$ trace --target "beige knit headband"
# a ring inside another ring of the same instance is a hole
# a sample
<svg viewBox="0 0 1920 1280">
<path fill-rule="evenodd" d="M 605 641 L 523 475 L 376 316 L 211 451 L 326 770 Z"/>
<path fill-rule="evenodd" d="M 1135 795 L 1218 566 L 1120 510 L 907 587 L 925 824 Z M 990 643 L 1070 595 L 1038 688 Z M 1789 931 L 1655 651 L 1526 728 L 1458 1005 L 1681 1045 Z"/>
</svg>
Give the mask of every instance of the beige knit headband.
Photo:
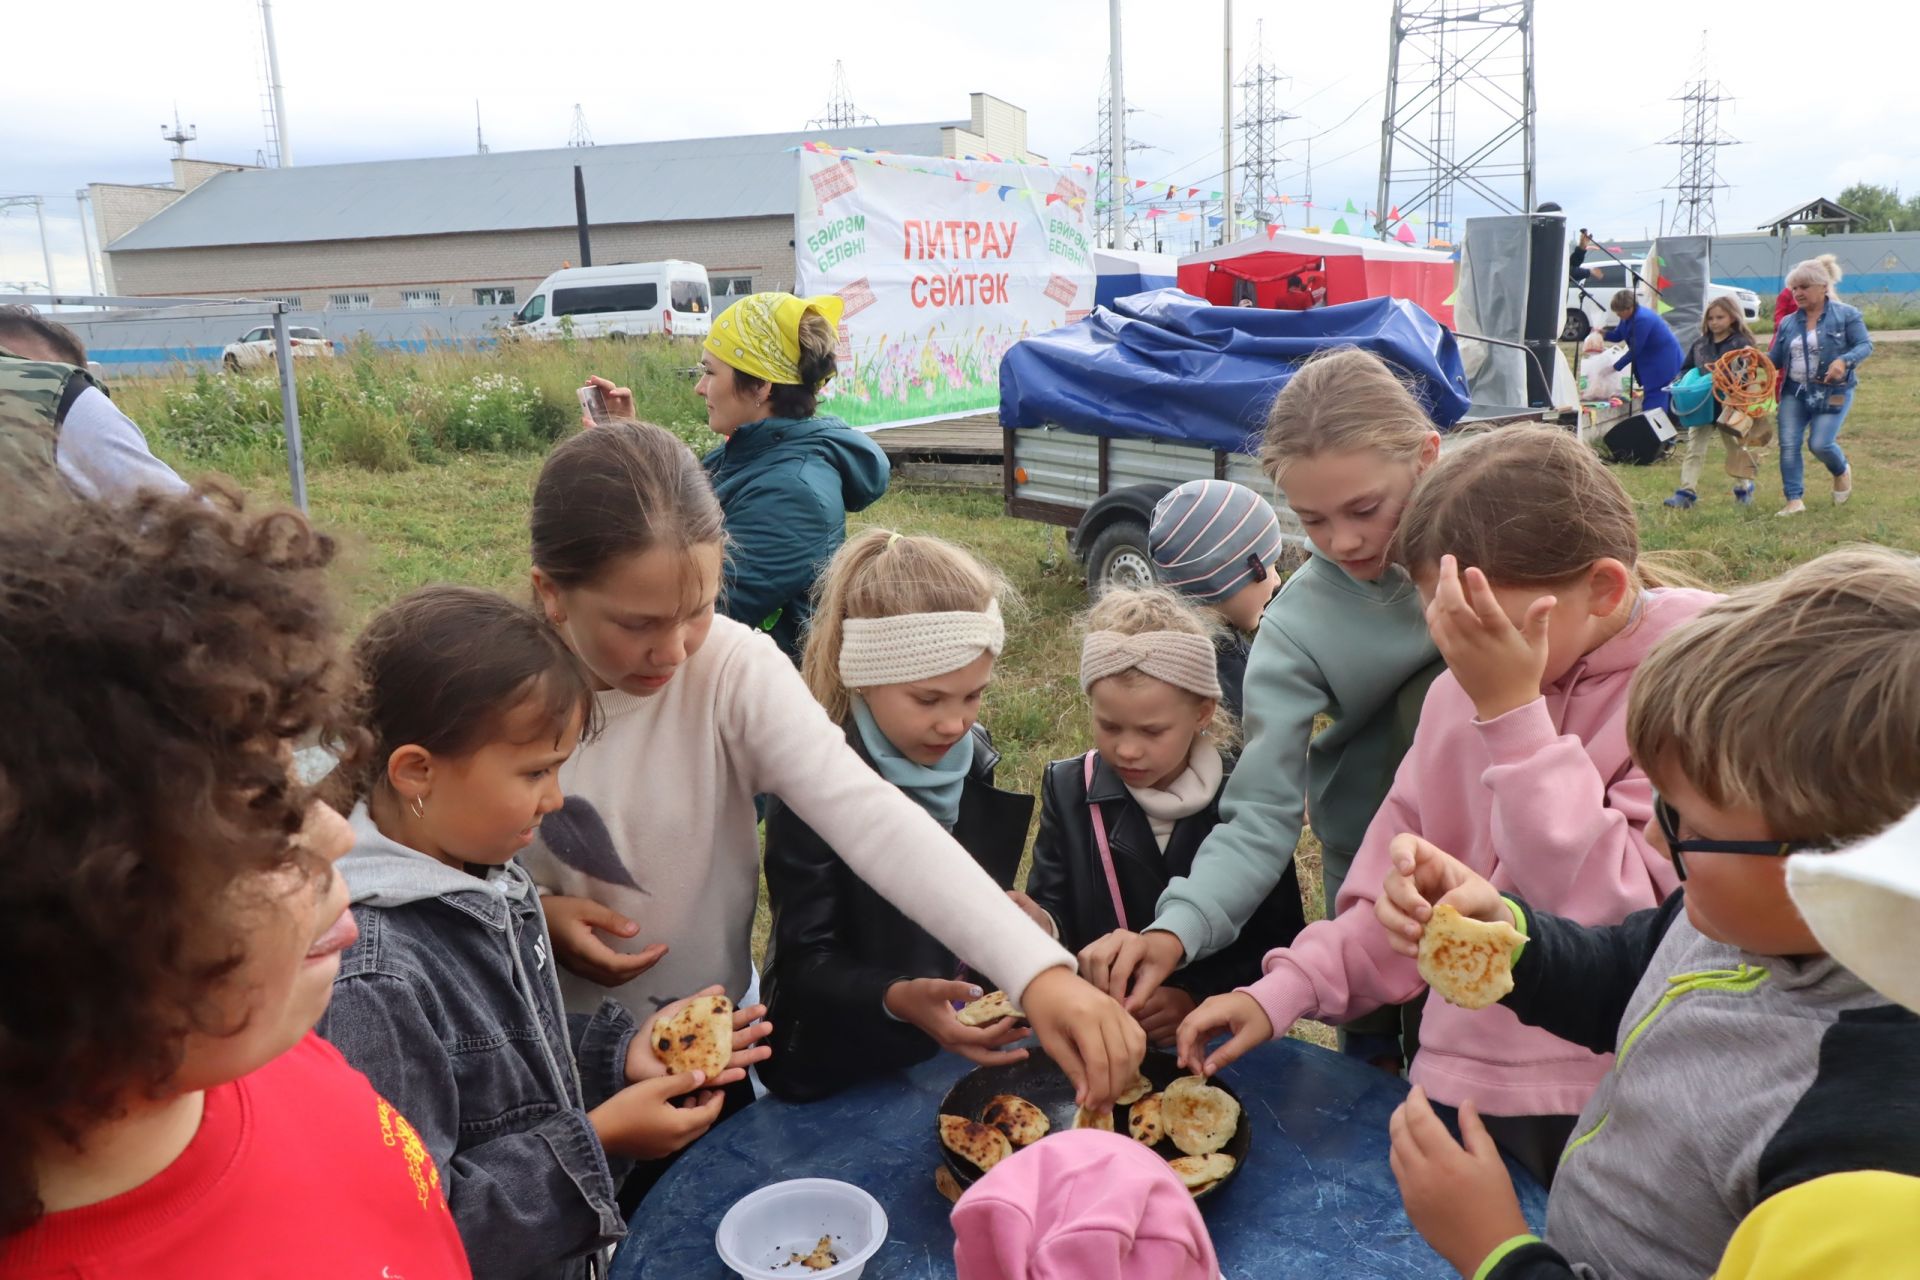
<svg viewBox="0 0 1920 1280">
<path fill-rule="evenodd" d="M 988 651 L 997 657 L 1004 648 L 1005 628 L 998 600 L 991 601 L 984 612 L 956 611 L 907 614 L 881 618 L 847 618 L 843 624 L 838 669 L 842 682 L 848 689 L 857 690 L 927 679 L 964 668 Z"/>
<path fill-rule="evenodd" d="M 1203 698 L 1219 699 L 1223 694 L 1218 678 L 1214 645 L 1204 636 L 1182 631 L 1149 631 L 1131 635 L 1107 629 L 1089 632 L 1083 641 L 1080 674 L 1083 693 L 1099 680 L 1134 669 Z"/>
</svg>

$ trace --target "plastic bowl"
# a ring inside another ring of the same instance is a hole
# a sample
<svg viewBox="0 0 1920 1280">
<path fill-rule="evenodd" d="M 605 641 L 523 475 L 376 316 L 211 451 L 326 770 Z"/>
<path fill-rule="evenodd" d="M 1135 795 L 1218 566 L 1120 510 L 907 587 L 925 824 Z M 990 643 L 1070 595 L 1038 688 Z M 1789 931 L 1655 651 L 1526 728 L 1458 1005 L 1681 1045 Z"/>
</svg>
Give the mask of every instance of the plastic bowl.
<svg viewBox="0 0 1920 1280">
<path fill-rule="evenodd" d="M 837 1180 L 810 1178 L 778 1182 L 756 1190 L 735 1203 L 723 1218 L 716 1233 L 716 1249 L 723 1263 L 745 1280 L 855 1280 L 887 1238 L 888 1220 L 880 1204 L 863 1189 Z M 791 1260 L 794 1254 L 809 1255 L 823 1235 L 832 1237 L 838 1264 L 823 1270 L 810 1270 Z"/>
</svg>

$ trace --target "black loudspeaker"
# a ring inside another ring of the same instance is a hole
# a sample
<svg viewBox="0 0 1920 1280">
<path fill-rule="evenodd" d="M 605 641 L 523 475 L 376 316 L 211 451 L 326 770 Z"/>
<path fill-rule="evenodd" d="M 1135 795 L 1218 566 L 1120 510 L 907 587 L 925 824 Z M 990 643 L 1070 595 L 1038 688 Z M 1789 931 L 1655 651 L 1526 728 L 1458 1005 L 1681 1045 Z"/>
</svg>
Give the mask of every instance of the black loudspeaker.
<svg viewBox="0 0 1920 1280">
<path fill-rule="evenodd" d="M 1605 433 L 1602 441 L 1613 461 L 1643 466 L 1653 464 L 1662 458 L 1678 434 L 1663 410 L 1654 409 L 1622 419 Z"/>
<path fill-rule="evenodd" d="M 1566 218 L 1559 215 L 1533 215 L 1528 222 L 1529 250 L 1527 299 L 1522 339 L 1532 355 L 1525 363 L 1529 406 L 1552 407 L 1551 371 L 1558 365 L 1557 342 L 1565 320 L 1566 263 L 1568 259 Z"/>
</svg>

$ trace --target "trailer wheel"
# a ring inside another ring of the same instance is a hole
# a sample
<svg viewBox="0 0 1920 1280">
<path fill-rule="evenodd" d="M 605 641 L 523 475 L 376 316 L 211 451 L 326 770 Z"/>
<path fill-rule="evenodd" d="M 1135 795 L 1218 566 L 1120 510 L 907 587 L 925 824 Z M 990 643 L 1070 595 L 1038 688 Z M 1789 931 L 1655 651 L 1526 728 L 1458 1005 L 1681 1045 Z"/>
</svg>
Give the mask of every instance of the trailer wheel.
<svg viewBox="0 0 1920 1280">
<path fill-rule="evenodd" d="M 1584 311 L 1579 308 L 1569 307 L 1566 311 L 1566 322 L 1559 340 L 1566 342 L 1583 342 L 1590 331 L 1591 324 Z"/>
<path fill-rule="evenodd" d="M 1113 586 L 1132 587 L 1153 585 L 1154 577 L 1146 525 L 1134 520 L 1116 520 L 1100 531 L 1090 546 L 1086 558 L 1088 597 L 1097 599 L 1104 591 Z"/>
</svg>

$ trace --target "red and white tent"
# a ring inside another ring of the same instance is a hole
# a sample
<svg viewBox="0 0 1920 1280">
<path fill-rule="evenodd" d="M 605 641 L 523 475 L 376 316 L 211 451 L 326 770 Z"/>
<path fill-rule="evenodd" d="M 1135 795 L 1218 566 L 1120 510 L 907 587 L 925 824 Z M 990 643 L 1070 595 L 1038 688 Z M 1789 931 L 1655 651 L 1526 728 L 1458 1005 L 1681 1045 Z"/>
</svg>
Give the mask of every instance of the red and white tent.
<svg viewBox="0 0 1920 1280">
<path fill-rule="evenodd" d="M 1448 300 L 1454 291 L 1454 264 L 1449 254 L 1394 242 L 1330 233 L 1310 233 L 1282 228 L 1270 236 L 1262 232 L 1232 243 L 1182 256 L 1177 267 L 1180 289 L 1217 305 L 1234 305 L 1243 297 L 1251 297 L 1259 307 L 1276 306 L 1290 276 L 1299 275 L 1307 285 L 1323 284 L 1328 305 L 1379 297 L 1395 297 L 1412 301 L 1441 323 L 1451 326 L 1453 312 Z"/>
</svg>

